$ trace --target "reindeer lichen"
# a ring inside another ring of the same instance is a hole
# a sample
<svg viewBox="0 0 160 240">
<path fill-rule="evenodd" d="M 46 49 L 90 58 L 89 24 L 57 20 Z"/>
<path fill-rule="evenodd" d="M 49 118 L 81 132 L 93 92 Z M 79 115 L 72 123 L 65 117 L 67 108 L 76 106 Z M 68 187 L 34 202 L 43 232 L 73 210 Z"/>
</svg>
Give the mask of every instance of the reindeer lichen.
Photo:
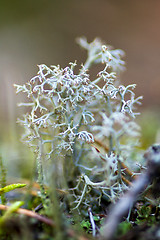
<svg viewBox="0 0 160 240">
<path fill-rule="evenodd" d="M 87 60 L 80 68 L 77 74 L 75 72 L 76 62 L 70 63 L 68 67 L 62 68 L 54 65 L 49 67 L 44 64 L 38 65 L 39 69 L 37 75 L 24 85 L 15 85 L 17 93 L 22 92 L 27 96 L 28 102 L 18 104 L 27 108 L 27 113 L 18 122 L 24 127 L 25 132 L 21 139 L 35 150 L 36 155 L 39 179 L 42 190 L 44 184 L 51 179 L 52 173 L 57 175 L 56 186 L 63 188 L 69 187 L 69 192 L 73 199 L 73 208 L 78 208 L 81 206 L 89 206 L 95 197 L 91 191 L 96 191 L 96 197 L 100 203 L 102 196 L 106 196 L 108 200 L 115 201 L 124 190 L 128 188 L 128 184 L 124 181 L 123 174 L 124 170 L 121 163 L 127 161 L 138 142 L 137 140 L 140 133 L 140 128 L 135 122 L 135 118 L 138 113 L 135 110 L 136 104 L 140 104 L 141 97 L 136 98 L 134 92 L 135 84 L 125 86 L 120 83 L 119 77 L 121 72 L 125 70 L 124 53 L 121 49 L 114 49 L 110 46 L 106 45 L 97 38 L 89 44 L 85 38 L 81 38 L 77 40 L 81 47 L 87 50 Z M 102 71 L 98 72 L 94 79 L 91 82 L 89 71 L 90 67 L 95 64 L 101 64 Z M 96 143 L 101 142 L 106 152 L 99 150 Z M 78 185 L 75 187 L 76 181 L 78 181 Z"/>
</svg>

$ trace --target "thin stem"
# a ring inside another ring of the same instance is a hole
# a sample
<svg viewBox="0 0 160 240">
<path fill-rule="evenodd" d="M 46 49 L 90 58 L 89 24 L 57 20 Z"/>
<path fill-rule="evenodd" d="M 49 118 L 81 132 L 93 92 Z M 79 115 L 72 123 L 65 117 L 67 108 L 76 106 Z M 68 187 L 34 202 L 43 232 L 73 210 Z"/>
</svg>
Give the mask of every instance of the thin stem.
<svg viewBox="0 0 160 240">
<path fill-rule="evenodd" d="M 109 137 L 109 155 L 110 155 L 112 151 L 113 153 L 114 148 L 113 150 L 113 136 L 112 133 Z M 106 94 L 105 97 L 107 103 L 109 114 L 110 116 L 113 112 L 111 105 L 110 100 L 110 99 Z"/>
<path fill-rule="evenodd" d="M 113 150 L 113 136 L 111 134 L 109 137 L 109 155 L 113 152 L 114 148 Z"/>
<path fill-rule="evenodd" d="M 92 61 L 89 56 L 84 64 L 84 68 L 87 69 L 89 69 L 92 63 Z"/>
<path fill-rule="evenodd" d="M 110 99 L 106 94 L 105 97 L 107 104 L 110 116 L 113 112 L 111 105 L 110 100 Z"/>
<path fill-rule="evenodd" d="M 0 181 L 1 187 L 2 188 L 6 186 L 6 170 L 3 163 L 2 158 L 0 155 L 0 166 L 1 170 L 0 168 L 1 172 L 1 177 Z M 5 194 L 1 194 L 1 200 L 2 204 L 5 204 L 6 202 Z"/>
<path fill-rule="evenodd" d="M 92 55 L 88 54 L 91 56 L 88 56 L 88 57 L 85 63 L 84 62 L 84 67 L 85 69 L 89 69 L 96 59 L 98 59 L 98 54 L 96 55 Z"/>
<path fill-rule="evenodd" d="M 117 163 L 118 171 L 118 179 L 121 183 L 122 180 L 121 173 L 121 163 L 119 159 L 119 155 L 117 155 L 118 165 Z"/>
<path fill-rule="evenodd" d="M 43 180 L 44 180 L 43 177 L 43 173 L 42 158 L 43 150 L 42 152 L 43 145 L 42 147 L 42 142 L 40 139 L 39 144 L 38 152 L 37 163 L 38 179 L 38 181 L 40 188 L 42 202 L 44 203 L 45 196 L 45 192 Z"/>
<path fill-rule="evenodd" d="M 73 208 L 73 210 L 77 209 L 80 205 L 81 204 L 86 192 L 88 184 L 86 182 L 82 193 L 82 194 L 78 203 L 76 206 L 76 207 Z"/>
</svg>

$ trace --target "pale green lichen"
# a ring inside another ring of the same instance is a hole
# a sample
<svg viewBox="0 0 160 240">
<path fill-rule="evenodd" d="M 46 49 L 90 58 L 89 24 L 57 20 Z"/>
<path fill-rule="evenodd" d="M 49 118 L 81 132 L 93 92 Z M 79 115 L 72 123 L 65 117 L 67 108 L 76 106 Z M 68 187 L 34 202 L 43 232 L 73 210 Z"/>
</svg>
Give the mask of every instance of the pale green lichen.
<svg viewBox="0 0 160 240">
<path fill-rule="evenodd" d="M 139 127 L 135 122 L 135 118 L 137 114 L 135 111 L 135 105 L 140 103 L 141 97 L 135 98 L 134 90 L 135 84 L 126 86 L 119 84 L 119 74 L 125 69 L 124 52 L 118 49 L 114 50 L 111 46 L 107 46 L 98 39 L 90 43 L 84 38 L 79 38 L 78 42 L 80 46 L 87 50 L 88 56 L 86 62 L 81 67 L 78 74 L 75 73 L 75 69 L 76 63 L 70 63 L 68 67 L 62 68 L 58 65 L 49 67 L 44 64 L 38 66 L 39 70 L 36 76 L 32 78 L 29 82 L 23 85 L 16 85 L 17 93 L 24 92 L 28 99 L 28 103 L 21 103 L 20 106 L 28 107 L 28 112 L 23 116 L 23 120 L 18 120 L 25 129 L 25 133 L 22 138 L 29 146 L 33 147 L 37 155 L 37 162 L 39 177 L 39 181 L 43 187 L 44 181 L 44 177 L 48 180 L 54 171 L 57 176 L 58 186 L 64 187 L 62 179 L 68 184 L 75 186 L 76 178 L 79 184 L 70 190 L 71 195 L 76 199 L 73 204 L 76 209 L 82 204 L 88 206 L 92 200 L 90 193 L 91 189 L 98 191 L 97 199 L 100 201 L 103 195 L 107 196 L 112 202 L 128 187 L 120 177 L 123 170 L 120 168 L 119 163 L 127 160 L 137 143 L 136 139 L 139 137 Z M 95 138 L 101 140 L 108 149 L 108 153 L 93 153 L 93 147 L 87 144 L 93 143 Z M 92 82 L 88 71 L 92 64 L 101 64 L 102 70 L 98 73 Z"/>
</svg>

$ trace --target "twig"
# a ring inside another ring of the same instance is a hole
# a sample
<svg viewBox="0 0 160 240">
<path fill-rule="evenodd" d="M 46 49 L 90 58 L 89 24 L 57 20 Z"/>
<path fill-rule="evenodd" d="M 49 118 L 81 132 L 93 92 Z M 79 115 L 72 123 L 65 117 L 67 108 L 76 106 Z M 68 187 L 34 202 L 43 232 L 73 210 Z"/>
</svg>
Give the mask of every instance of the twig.
<svg viewBox="0 0 160 240">
<path fill-rule="evenodd" d="M 122 162 L 121 161 L 121 165 L 124 169 L 128 175 L 134 179 L 136 178 L 136 177 L 132 171 Z"/>
<path fill-rule="evenodd" d="M 101 232 L 102 236 L 103 239 L 108 240 L 113 239 L 113 237 L 118 225 L 122 220 L 123 218 L 129 211 L 131 209 L 139 194 L 143 192 L 153 179 L 155 179 L 155 180 L 159 177 L 160 173 L 160 145 L 154 145 L 146 152 L 144 156 L 148 163 L 148 168 L 146 172 L 142 174 L 134 181 L 132 186 L 128 192 L 118 201 L 116 205 L 113 206 L 106 220 L 106 222 L 103 227 Z"/>
<path fill-rule="evenodd" d="M 50 219 L 40 215 L 30 210 L 25 209 L 21 208 L 19 208 L 16 212 L 19 214 L 26 215 L 26 216 L 34 218 L 42 222 L 48 224 L 46 225 L 55 226 L 54 222 Z M 0 204 L 0 210 L 7 210 L 11 207 L 5 205 Z"/>
<path fill-rule="evenodd" d="M 128 185 L 132 185 L 132 182 L 131 182 L 127 179 L 121 174 L 121 179 Z M 118 171 L 114 172 L 117 174 L 118 174 Z"/>
<path fill-rule="evenodd" d="M 105 145 L 99 140 L 95 138 L 94 137 L 94 142 L 100 146 L 101 147 L 103 147 L 106 152 L 109 152 L 109 148 Z"/>
</svg>

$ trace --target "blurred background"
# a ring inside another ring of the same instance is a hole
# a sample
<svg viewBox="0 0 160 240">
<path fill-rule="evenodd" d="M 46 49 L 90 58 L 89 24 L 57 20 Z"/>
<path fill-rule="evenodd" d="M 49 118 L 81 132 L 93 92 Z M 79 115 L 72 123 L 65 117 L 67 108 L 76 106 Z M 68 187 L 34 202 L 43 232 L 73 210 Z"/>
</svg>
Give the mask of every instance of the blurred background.
<svg viewBox="0 0 160 240">
<path fill-rule="evenodd" d="M 22 177 L 19 169 L 23 166 L 28 166 L 29 162 L 28 148 L 23 146 L 19 141 L 20 131 L 16 124 L 16 120 L 17 116 L 21 116 L 23 110 L 16 106 L 17 102 L 22 101 L 21 97 L 16 95 L 13 87 L 13 83 L 22 84 L 31 79 L 38 72 L 37 64 L 55 65 L 60 64 L 63 68 L 71 61 L 77 60 L 80 65 L 85 59 L 85 52 L 75 43 L 75 39 L 80 36 L 86 36 L 89 41 L 92 41 L 95 37 L 99 37 L 107 43 L 117 48 L 123 49 L 126 53 L 126 62 L 127 70 L 122 76 L 122 84 L 137 83 L 136 96 L 143 95 L 144 97 L 143 104 L 140 110 L 142 114 L 137 120 L 140 124 L 142 128 L 142 144 L 144 148 L 157 141 L 160 141 L 160 122 L 159 118 L 160 106 L 160 0 L 136 0 L 132 1 L 124 0 L 36 0 L 24 0 L 4 1 L 0 0 L 0 106 L 0 149 L 2 157 L 10 168 L 11 174 Z M 25 168 L 27 172 L 23 172 L 23 177 L 28 176 L 29 168 Z"/>
</svg>

